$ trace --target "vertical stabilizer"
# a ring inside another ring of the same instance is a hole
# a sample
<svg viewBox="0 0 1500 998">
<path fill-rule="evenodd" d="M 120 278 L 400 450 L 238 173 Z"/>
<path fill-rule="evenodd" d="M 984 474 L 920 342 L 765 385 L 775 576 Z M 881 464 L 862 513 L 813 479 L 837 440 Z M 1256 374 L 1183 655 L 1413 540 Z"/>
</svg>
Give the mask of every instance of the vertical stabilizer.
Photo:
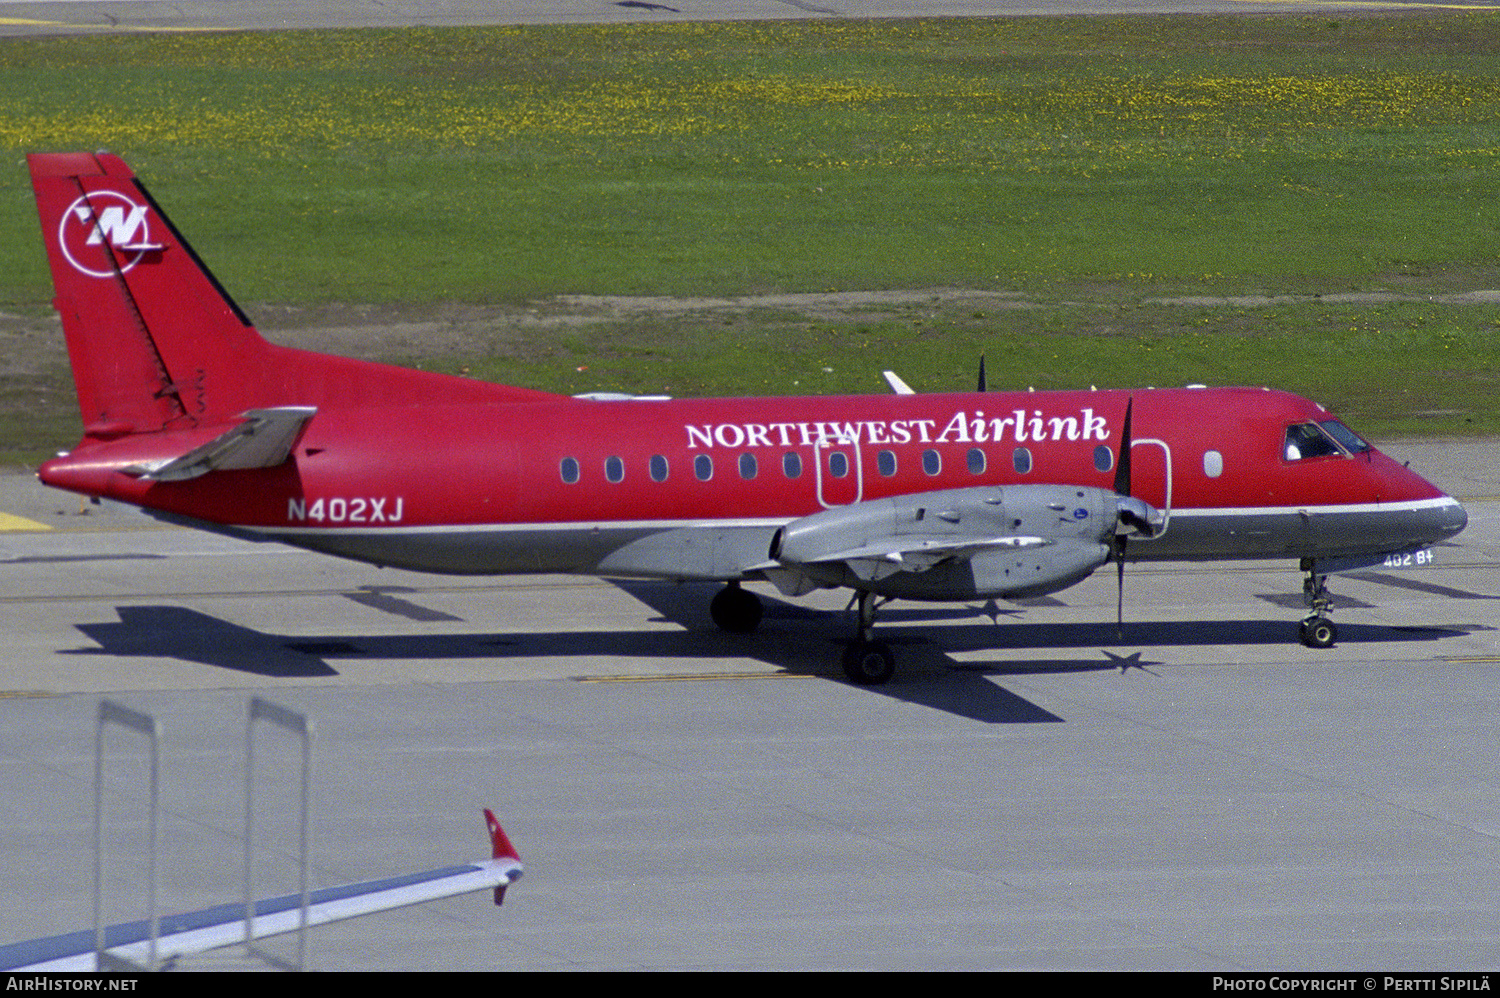
<svg viewBox="0 0 1500 998">
<path fill-rule="evenodd" d="M 124 161 L 112 154 L 75 152 L 27 155 L 79 400 L 87 440 L 99 442 L 135 434 L 230 425 L 258 410 L 323 409 L 344 406 L 514 403 L 557 399 L 550 393 L 289 348 L 265 342 Z"/>
<path fill-rule="evenodd" d="M 256 403 L 259 371 L 264 370 L 267 346 L 123 161 L 108 153 L 29 154 L 28 159 L 56 294 L 55 305 L 63 321 L 86 434 L 98 438 L 192 426 L 229 417 Z"/>
</svg>

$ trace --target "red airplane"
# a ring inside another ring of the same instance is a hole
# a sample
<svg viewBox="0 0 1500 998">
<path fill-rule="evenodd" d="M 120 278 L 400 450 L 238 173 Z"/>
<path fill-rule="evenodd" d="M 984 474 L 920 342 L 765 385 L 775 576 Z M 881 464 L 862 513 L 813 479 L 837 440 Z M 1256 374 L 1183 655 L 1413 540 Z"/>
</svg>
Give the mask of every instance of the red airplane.
<svg viewBox="0 0 1500 998">
<path fill-rule="evenodd" d="M 28 156 L 84 423 L 83 440 L 38 471 L 48 485 L 131 503 L 164 520 L 288 544 L 384 566 L 457 574 L 560 573 L 724 582 L 710 615 L 726 631 L 754 630 L 762 604 L 741 582 L 766 579 L 787 595 L 844 586 L 856 593 L 858 624 L 843 665 L 855 683 L 885 683 L 895 670 L 891 650 L 872 633 L 877 607 L 894 598 L 941 601 L 1031 597 L 1063 590 L 1112 560 L 1122 573 L 1125 560 L 1299 559 L 1309 608 L 1300 636 L 1310 647 L 1334 644 L 1326 575 L 1376 565 L 1426 564 L 1431 544 L 1457 534 L 1468 522 L 1461 504 L 1367 443 L 1315 402 L 1260 388 L 999 393 L 982 393 L 915 395 L 893 376 L 896 395 L 675 400 L 598 394 L 570 397 L 290 349 L 265 342 L 122 159 L 102 152 Z"/>
</svg>

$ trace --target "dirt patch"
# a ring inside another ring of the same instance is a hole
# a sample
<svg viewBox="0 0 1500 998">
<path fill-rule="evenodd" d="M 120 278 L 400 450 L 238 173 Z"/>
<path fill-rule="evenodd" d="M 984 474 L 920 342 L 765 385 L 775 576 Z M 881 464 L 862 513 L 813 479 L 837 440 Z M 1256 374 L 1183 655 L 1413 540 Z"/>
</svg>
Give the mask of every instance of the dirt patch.
<svg viewBox="0 0 1500 998">
<path fill-rule="evenodd" d="M 1372 305 L 1415 301 L 1457 305 L 1474 304 L 1500 304 L 1500 290 L 1480 290 L 1453 294 L 1413 295 L 1390 292 L 1361 292 L 1303 295 L 1214 297 L 1210 296 L 1146 299 L 1145 304 L 1199 307 L 1270 307 L 1278 305 L 1314 302 L 1341 304 Z"/>
<path fill-rule="evenodd" d="M 846 317 L 856 313 L 885 311 L 897 307 L 929 305 L 946 307 L 972 305 L 993 309 L 1037 307 L 1018 293 L 945 288 L 914 290 L 856 291 L 764 295 L 723 298 L 682 298 L 572 295 L 558 297 L 557 303 L 583 312 L 608 313 L 617 318 L 633 314 L 669 315 L 696 312 L 716 313 L 764 310 L 794 311 L 812 318 Z"/>
<path fill-rule="evenodd" d="M 1063 307 L 1068 303 L 1035 301 L 1019 293 L 940 287 L 920 289 L 826 292 L 725 297 L 570 295 L 519 305 L 444 304 L 426 307 L 350 304 L 298 307 L 263 303 L 246 308 L 263 334 L 273 342 L 303 349 L 374 360 L 527 355 L 551 334 L 650 319 L 691 320 L 716 323 L 856 322 L 889 317 L 920 318 Z M 66 349 L 57 315 L 0 312 L 0 377 L 12 386 L 30 385 L 71 397 Z M 1421 301 L 1458 305 L 1500 303 L 1500 291 L 1478 290 L 1434 295 L 1387 292 L 1257 296 L 1193 296 L 1136 299 L 1137 304 L 1192 308 L 1216 307 L 1257 308 L 1318 301 L 1353 305 Z"/>
<path fill-rule="evenodd" d="M 423 309 L 396 306 L 330 305 L 304 308 L 262 304 L 249 310 L 261 331 L 274 341 L 289 346 L 371 359 L 418 356 L 459 356 L 486 353 L 509 354 L 528 337 L 544 331 L 573 330 L 650 318 L 698 318 L 709 322 L 793 315 L 801 321 L 855 320 L 914 310 L 937 312 L 966 308 L 993 311 L 1039 307 L 1018 293 L 949 288 L 776 294 L 733 297 L 697 297 L 568 295 L 518 306 L 441 305 Z"/>
<path fill-rule="evenodd" d="M 1069 303 L 1033 301 L 1020 293 L 941 287 L 922 289 L 826 292 L 725 297 L 570 295 L 519 305 L 445 304 L 425 307 L 349 304 L 305 307 L 261 303 L 247 308 L 261 332 L 276 344 L 368 359 L 465 356 L 515 353 L 539 333 L 584 329 L 642 319 L 697 319 L 707 322 L 861 321 L 891 316 L 938 318 L 950 314 L 1066 307 Z M 66 349 L 57 315 L 0 312 L 0 375 L 9 381 L 54 377 L 68 372 Z M 1500 290 L 1477 290 L 1456 293 L 1430 294 L 1392 292 L 1139 298 L 1135 304 L 1175 307 L 1262 307 L 1311 302 L 1366 304 L 1421 301 L 1455 305 L 1500 303 Z"/>
</svg>

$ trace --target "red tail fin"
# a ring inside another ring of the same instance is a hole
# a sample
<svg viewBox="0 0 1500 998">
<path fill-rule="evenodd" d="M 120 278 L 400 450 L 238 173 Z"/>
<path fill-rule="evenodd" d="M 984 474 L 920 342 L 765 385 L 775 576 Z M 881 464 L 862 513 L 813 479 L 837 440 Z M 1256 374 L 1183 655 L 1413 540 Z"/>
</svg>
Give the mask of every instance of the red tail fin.
<svg viewBox="0 0 1500 998">
<path fill-rule="evenodd" d="M 242 312 L 223 290 L 121 159 L 108 154 L 29 154 L 28 160 L 74 374 L 82 417 L 90 435 L 108 437 L 230 417 L 254 404 L 244 374 L 262 367 L 267 346 Z"/>
<path fill-rule="evenodd" d="M 98 439 L 224 422 L 254 408 L 461 402 L 521 402 L 555 397 L 545 393 L 289 349 L 266 343 L 123 160 L 103 152 L 27 155 L 87 436 Z"/>
</svg>

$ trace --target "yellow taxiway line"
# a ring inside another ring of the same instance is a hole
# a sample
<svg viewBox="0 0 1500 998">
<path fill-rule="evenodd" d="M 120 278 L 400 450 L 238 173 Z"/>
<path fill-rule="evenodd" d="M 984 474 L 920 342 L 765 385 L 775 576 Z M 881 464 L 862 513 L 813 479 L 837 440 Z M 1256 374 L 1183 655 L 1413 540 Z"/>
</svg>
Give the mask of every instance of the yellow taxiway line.
<svg viewBox="0 0 1500 998">
<path fill-rule="evenodd" d="M 54 530 L 51 526 L 29 519 L 11 514 L 0 512 L 0 532 L 49 531 Z"/>
</svg>

